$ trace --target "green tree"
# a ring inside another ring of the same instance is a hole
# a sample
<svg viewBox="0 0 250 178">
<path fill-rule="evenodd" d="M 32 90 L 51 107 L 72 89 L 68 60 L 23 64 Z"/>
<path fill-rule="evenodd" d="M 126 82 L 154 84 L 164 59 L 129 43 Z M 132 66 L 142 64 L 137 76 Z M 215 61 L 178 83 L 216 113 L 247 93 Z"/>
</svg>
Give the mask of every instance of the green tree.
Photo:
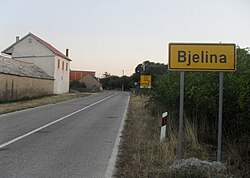
<svg viewBox="0 0 250 178">
<path fill-rule="evenodd" d="M 139 63 L 135 69 L 135 73 L 133 77 L 134 82 L 140 83 L 140 75 L 151 75 L 152 79 L 152 85 L 154 86 L 160 76 L 167 72 L 167 66 L 164 64 L 151 62 L 149 61 L 145 61 L 141 64 L 140 65 Z"/>
<path fill-rule="evenodd" d="M 247 49 L 242 49 L 238 47 L 237 50 L 237 70 L 234 72 L 224 73 L 224 77 L 223 120 L 223 136 L 230 138 L 235 137 L 240 138 L 250 132 L 250 121 L 249 123 L 250 116 L 250 56 Z M 197 124 L 198 129 L 203 131 L 199 134 L 200 140 L 211 143 L 216 143 L 218 107 L 219 72 L 185 72 L 185 102 L 184 104 L 185 116 Z M 179 106 L 179 72 L 171 72 L 170 71 L 159 77 L 159 78 L 154 89 L 154 94 L 165 106 L 167 108 L 173 112 L 178 112 Z"/>
<path fill-rule="evenodd" d="M 100 79 L 100 81 L 102 84 L 104 89 L 107 90 L 115 90 L 113 89 L 121 90 L 123 85 L 123 89 L 128 91 L 133 85 L 132 77 L 125 76 L 119 77 L 120 76 L 111 75 L 106 72 L 103 74 L 103 78 Z"/>
</svg>

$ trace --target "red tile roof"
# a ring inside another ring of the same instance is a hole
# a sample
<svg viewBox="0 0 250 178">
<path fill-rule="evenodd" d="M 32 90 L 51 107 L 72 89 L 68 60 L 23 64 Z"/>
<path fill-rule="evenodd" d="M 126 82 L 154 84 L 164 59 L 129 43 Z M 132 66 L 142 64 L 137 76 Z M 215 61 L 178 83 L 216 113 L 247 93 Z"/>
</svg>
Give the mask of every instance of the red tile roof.
<svg viewBox="0 0 250 178">
<path fill-rule="evenodd" d="M 67 56 L 62 53 L 50 44 L 40 38 L 35 35 L 31 33 L 28 34 L 37 40 L 52 51 L 54 53 L 58 55 L 71 61 Z"/>
<path fill-rule="evenodd" d="M 95 72 L 93 71 L 87 71 L 75 70 L 71 70 L 70 73 L 70 81 L 77 80 L 79 80 L 85 76 L 89 74 L 90 75 L 93 77 L 95 77 Z"/>
<path fill-rule="evenodd" d="M 40 38 L 35 35 L 31 33 L 29 33 L 17 42 L 13 44 L 2 52 L 2 53 L 12 55 L 12 52 L 9 51 L 12 47 L 21 41 L 29 36 L 31 36 L 39 42 L 50 50 L 55 54 L 60 56 L 70 61 L 72 61 L 68 58 L 70 57 L 68 57 L 62 53 L 50 44 Z"/>
</svg>

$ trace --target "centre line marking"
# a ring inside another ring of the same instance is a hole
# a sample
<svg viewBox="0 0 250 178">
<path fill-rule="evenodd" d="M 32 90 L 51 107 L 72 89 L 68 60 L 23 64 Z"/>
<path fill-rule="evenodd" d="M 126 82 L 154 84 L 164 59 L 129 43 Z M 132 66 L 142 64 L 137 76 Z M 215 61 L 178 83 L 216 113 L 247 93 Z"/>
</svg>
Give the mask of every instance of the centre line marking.
<svg viewBox="0 0 250 178">
<path fill-rule="evenodd" d="M 0 149 L 11 144 L 28 136 L 49 126 L 50 126 L 67 118 L 82 111 L 87 109 L 91 107 L 108 99 L 116 95 L 117 95 L 117 91 L 116 93 L 109 96 L 94 103 L 92 103 L 92 104 L 81 109 L 67 115 L 54 121 L 44 125 L 29 132 L 25 134 L 11 140 L 7 142 L 0 145 Z"/>
</svg>

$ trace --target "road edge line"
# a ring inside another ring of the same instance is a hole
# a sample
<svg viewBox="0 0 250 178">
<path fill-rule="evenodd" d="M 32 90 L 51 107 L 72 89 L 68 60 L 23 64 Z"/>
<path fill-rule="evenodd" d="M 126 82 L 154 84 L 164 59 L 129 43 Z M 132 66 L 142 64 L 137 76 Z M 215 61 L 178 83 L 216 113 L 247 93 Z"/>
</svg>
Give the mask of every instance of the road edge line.
<svg viewBox="0 0 250 178">
<path fill-rule="evenodd" d="M 129 94 L 125 110 L 123 116 L 121 124 L 119 129 L 117 135 L 115 142 L 114 148 L 113 148 L 109 162 L 105 175 L 105 178 L 109 178 L 113 177 L 113 175 L 115 171 L 115 166 L 117 158 L 119 147 L 121 140 L 122 132 L 124 128 L 126 117 L 127 119 L 127 113 L 130 99 L 130 95 Z"/>
</svg>

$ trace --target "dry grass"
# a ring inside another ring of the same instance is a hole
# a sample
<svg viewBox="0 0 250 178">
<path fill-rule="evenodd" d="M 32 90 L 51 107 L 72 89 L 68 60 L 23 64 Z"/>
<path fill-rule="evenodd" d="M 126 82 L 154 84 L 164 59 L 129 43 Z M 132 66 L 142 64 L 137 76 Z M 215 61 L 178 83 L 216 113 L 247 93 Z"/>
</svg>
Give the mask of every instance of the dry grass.
<svg viewBox="0 0 250 178">
<path fill-rule="evenodd" d="M 91 94 L 85 93 L 67 93 L 69 94 L 64 94 L 48 96 L 43 97 L 34 99 L 24 99 L 19 101 L 0 104 L 0 114 L 8 113 L 11 112 L 35 107 L 48 104 L 53 104 L 64 101 L 69 100 L 76 98 L 83 97 L 90 95 Z"/>
<path fill-rule="evenodd" d="M 168 168 L 176 158 L 177 142 L 177 132 L 175 128 L 171 127 L 171 121 L 168 122 L 167 129 L 167 136 L 166 141 L 160 142 L 160 131 L 161 117 L 153 117 L 149 114 L 148 109 L 145 108 L 149 100 L 145 97 L 141 98 L 137 96 L 132 96 L 130 101 L 128 115 L 124 129 L 122 139 L 122 143 L 120 147 L 117 164 L 116 165 L 116 177 L 124 177 L 128 178 L 141 177 L 169 177 Z M 207 154 L 197 141 L 197 134 L 194 130 L 192 125 L 186 122 L 184 131 L 186 136 L 185 135 L 183 146 L 184 146 L 183 153 L 184 157 L 197 157 L 203 159 L 207 157 Z"/>
<path fill-rule="evenodd" d="M 249 135 L 245 135 L 245 136 L 236 139 L 240 139 L 237 141 L 232 138 L 227 140 L 226 141 L 227 145 L 226 146 L 226 150 L 224 147 L 223 157 L 221 158 L 223 158 L 230 169 L 231 173 L 236 177 L 250 177 L 250 144 Z"/>
</svg>

